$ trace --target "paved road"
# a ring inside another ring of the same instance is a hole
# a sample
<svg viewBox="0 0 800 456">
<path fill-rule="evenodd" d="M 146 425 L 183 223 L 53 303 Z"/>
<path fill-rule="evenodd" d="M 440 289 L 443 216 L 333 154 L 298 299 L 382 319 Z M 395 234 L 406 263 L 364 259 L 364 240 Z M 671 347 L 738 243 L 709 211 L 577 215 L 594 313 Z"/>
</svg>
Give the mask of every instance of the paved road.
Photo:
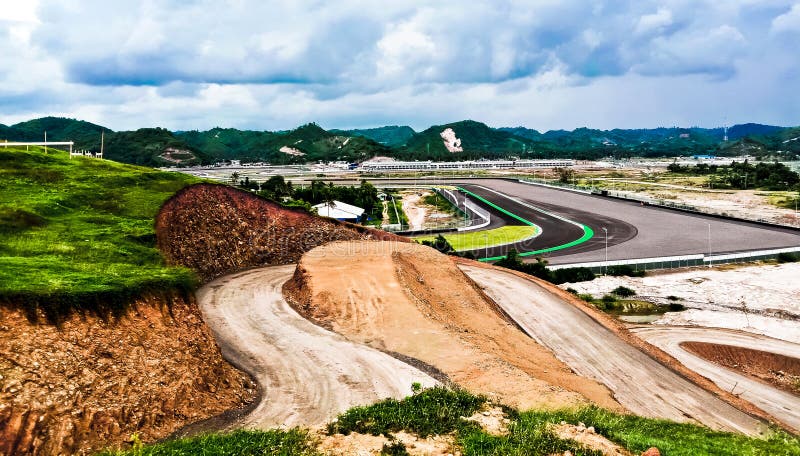
<svg viewBox="0 0 800 456">
<path fill-rule="evenodd" d="M 722 329 L 690 327 L 649 326 L 632 329 L 638 336 L 665 351 L 677 359 L 688 368 L 711 380 L 724 390 L 737 394 L 795 429 L 800 431 L 800 397 L 796 396 L 723 367 L 699 357 L 684 349 L 680 344 L 684 342 L 703 342 L 748 348 L 795 357 L 800 356 L 800 345 L 759 335 Z"/>
<path fill-rule="evenodd" d="M 389 397 L 401 398 L 410 394 L 413 381 L 432 387 L 436 382 L 426 374 L 384 353 L 346 340 L 342 337 L 313 324 L 295 312 L 283 298 L 281 288 L 294 272 L 295 267 L 291 265 L 256 269 L 226 276 L 207 284 L 196 294 L 203 316 L 221 347 L 224 357 L 255 377 L 264 392 L 254 411 L 233 426 L 266 429 L 276 427 L 311 426 L 323 424 L 353 406 L 371 403 Z"/>
<path fill-rule="evenodd" d="M 577 373 L 605 384 L 612 392 L 619 403 L 635 414 L 679 421 L 697 421 L 715 429 L 740 432 L 756 436 L 762 429 L 762 423 L 737 409 L 675 373 L 624 341 L 578 309 L 548 292 L 535 283 L 506 272 L 476 267 L 462 267 L 465 273 L 474 280 L 533 338 L 553 351 L 555 355 Z"/>
<path fill-rule="evenodd" d="M 406 185 L 442 185 L 481 186 L 502 194 L 490 193 L 490 202 L 507 203 L 510 197 L 522 204 L 547 210 L 566 218 L 588 225 L 595 233 L 595 237 L 587 242 L 567 249 L 544 254 L 552 265 L 599 261 L 605 260 L 603 226 L 609 229 L 608 260 L 618 260 L 709 253 L 723 253 L 800 246 L 800 231 L 776 227 L 769 227 L 749 222 L 728 220 L 649 206 L 641 206 L 639 203 L 521 183 L 517 181 L 501 179 L 438 178 L 434 179 L 368 179 L 377 186 Z M 576 239 L 569 224 L 561 224 L 549 228 L 557 236 L 548 242 L 557 245 Z M 543 232 L 533 250 L 541 249 L 546 238 Z M 330 180 L 341 185 L 359 182 L 352 180 Z M 709 225 L 711 229 L 711 243 L 708 235 Z M 520 211 L 528 213 L 524 207 Z"/>
<path fill-rule="evenodd" d="M 487 179 L 468 183 L 481 185 L 530 205 L 546 209 L 564 217 L 589 225 L 595 232 L 595 239 L 580 246 L 548 254 L 551 264 L 562 264 L 604 260 L 604 237 L 601 226 L 609 228 L 609 244 L 608 255 L 610 260 L 709 253 L 708 229 L 710 224 L 711 230 L 710 250 L 715 253 L 800 246 L 800 231 L 768 227 L 752 223 L 728 220 L 649 206 L 642 206 L 637 203 L 593 195 L 589 195 L 498 179 Z M 635 227 L 637 235 L 621 242 L 612 242 L 619 236 L 628 232 L 616 224 L 615 219 Z"/>
</svg>

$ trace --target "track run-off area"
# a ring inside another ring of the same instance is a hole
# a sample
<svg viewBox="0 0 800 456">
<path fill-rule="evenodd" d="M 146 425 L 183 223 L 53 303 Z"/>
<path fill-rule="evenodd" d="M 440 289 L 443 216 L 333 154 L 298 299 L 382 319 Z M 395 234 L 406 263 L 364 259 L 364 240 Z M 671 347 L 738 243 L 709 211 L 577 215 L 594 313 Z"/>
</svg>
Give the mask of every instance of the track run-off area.
<svg viewBox="0 0 800 456">
<path fill-rule="evenodd" d="M 506 272 L 490 269 L 462 266 L 462 270 L 472 279 L 531 337 L 551 350 L 562 361 L 580 375 L 597 380 L 609 388 L 618 402 L 635 414 L 679 421 L 696 421 L 715 429 L 740 432 L 757 436 L 763 429 L 762 423 L 679 375 L 624 341 L 571 304 L 557 297 L 534 282 Z"/>
<path fill-rule="evenodd" d="M 292 276 L 296 266 L 289 265 L 254 269 L 225 276 L 206 285 L 198 291 L 197 298 L 205 320 L 213 332 L 225 358 L 254 377 L 262 390 L 255 409 L 232 425 L 236 427 L 267 429 L 276 427 L 315 426 L 327 423 L 340 413 L 354 406 L 372 403 L 389 397 L 400 398 L 410 395 L 412 383 L 418 382 L 426 387 L 435 385 L 436 381 L 421 371 L 386 354 L 367 346 L 347 341 L 344 337 L 316 325 L 299 315 L 284 299 L 281 288 Z"/>
<path fill-rule="evenodd" d="M 724 390 L 740 396 L 794 428 L 800 431 L 800 397 L 774 387 L 766 383 L 741 374 L 704 359 L 683 348 L 681 344 L 687 342 L 702 342 L 753 349 L 771 353 L 775 353 L 790 357 L 797 357 L 800 352 L 800 345 L 794 343 L 745 332 L 713 328 L 662 326 L 650 326 L 631 329 L 635 334 L 646 341 L 670 354 L 685 366 L 711 380 Z"/>
</svg>

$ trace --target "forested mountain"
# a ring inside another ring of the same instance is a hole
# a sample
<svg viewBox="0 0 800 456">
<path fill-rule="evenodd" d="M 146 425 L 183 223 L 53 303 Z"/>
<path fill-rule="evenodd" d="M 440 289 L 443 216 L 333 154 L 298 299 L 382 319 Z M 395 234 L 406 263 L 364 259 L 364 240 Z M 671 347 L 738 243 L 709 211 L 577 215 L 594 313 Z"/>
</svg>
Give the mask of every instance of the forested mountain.
<svg viewBox="0 0 800 456">
<path fill-rule="evenodd" d="M 607 157 L 669 157 L 702 154 L 730 156 L 747 154 L 762 157 L 792 159 L 800 153 L 800 127 L 788 128 L 748 123 L 728 128 L 728 142 L 723 141 L 724 128 L 684 128 L 624 129 L 602 130 L 583 128 L 542 132 L 524 127 L 492 128 L 482 123 L 469 120 L 433 126 L 417 133 L 408 126 L 389 126 L 370 129 L 348 130 L 325 130 L 313 122 L 292 130 L 276 132 L 215 128 L 205 131 L 186 131 L 174 132 L 161 128 L 143 128 L 138 130 L 115 132 L 105 127 L 80 120 L 46 117 L 8 126 L 0 125 L 0 141 L 42 141 L 46 130 L 49 141 L 73 140 L 77 148 L 99 151 L 101 133 L 105 133 L 105 157 L 123 162 L 151 166 L 180 166 L 236 160 L 277 164 L 295 164 L 322 161 L 360 162 L 375 156 L 389 156 L 397 159 L 420 160 L 459 160 L 507 157 L 597 159 Z"/>
<path fill-rule="evenodd" d="M 385 126 L 376 128 L 345 130 L 331 130 L 331 132 L 352 136 L 362 136 L 389 147 L 404 146 L 416 133 L 410 126 Z"/>
</svg>

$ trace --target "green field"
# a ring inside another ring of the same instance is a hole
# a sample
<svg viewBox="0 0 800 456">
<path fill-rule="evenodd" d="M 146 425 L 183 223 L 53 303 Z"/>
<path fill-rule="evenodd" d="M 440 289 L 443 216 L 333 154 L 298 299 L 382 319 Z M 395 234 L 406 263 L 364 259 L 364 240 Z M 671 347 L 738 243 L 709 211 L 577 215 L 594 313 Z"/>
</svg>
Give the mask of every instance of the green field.
<svg viewBox="0 0 800 456">
<path fill-rule="evenodd" d="M 482 231 L 466 232 L 446 234 L 444 236 L 456 251 L 463 251 L 472 250 L 517 242 L 532 237 L 538 233 L 538 228 L 534 226 L 523 225 L 519 226 L 516 225 L 512 226 L 508 226 Z M 421 242 L 425 240 L 430 241 L 434 240 L 436 236 L 424 236 L 420 237 L 415 237 L 414 240 Z"/>
<path fill-rule="evenodd" d="M 376 404 L 349 409 L 327 426 L 326 433 L 386 435 L 390 440 L 395 432 L 406 431 L 423 438 L 432 435 L 449 435 L 464 456 L 563 454 L 566 450 L 575 455 L 602 455 L 597 451 L 587 450 L 575 441 L 562 439 L 554 434 L 551 427 L 563 421 L 575 425 L 582 422 L 588 427 L 593 426 L 598 433 L 636 455 L 652 447 L 657 447 L 663 456 L 728 455 L 777 455 L 800 456 L 800 439 L 777 429 L 766 439 L 751 438 L 736 434 L 713 431 L 697 425 L 618 414 L 594 407 L 572 410 L 522 412 L 506 407 L 501 407 L 510 421 L 508 435 L 490 435 L 473 422 L 464 419 L 483 408 L 488 399 L 462 391 L 438 387 L 419 392 L 401 401 L 389 399 Z M 147 446 L 112 454 L 138 456 L 143 455 L 180 455 L 203 454 L 248 455 L 316 455 L 315 439 L 300 429 L 285 431 L 238 431 L 228 434 L 213 434 Z M 396 442 L 384 445 L 384 454 L 405 454 L 402 443 Z"/>
<path fill-rule="evenodd" d="M 116 314 L 121 313 L 132 300 L 148 292 L 159 293 L 190 290 L 197 284 L 194 275 L 189 269 L 167 267 L 155 246 L 154 219 L 162 203 L 178 190 L 197 180 L 189 176 L 83 157 L 69 158 L 67 152 L 0 148 L 0 303 L 23 307 L 31 318 L 36 318 L 37 308 L 45 313 L 48 320 L 56 322 L 74 310 L 85 310 Z"/>
</svg>

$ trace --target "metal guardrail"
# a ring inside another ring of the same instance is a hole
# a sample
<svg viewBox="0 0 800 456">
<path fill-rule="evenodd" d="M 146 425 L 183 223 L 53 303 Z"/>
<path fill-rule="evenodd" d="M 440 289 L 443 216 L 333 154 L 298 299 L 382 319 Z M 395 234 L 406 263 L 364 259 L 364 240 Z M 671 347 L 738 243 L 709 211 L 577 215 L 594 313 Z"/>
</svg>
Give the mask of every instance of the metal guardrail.
<svg viewBox="0 0 800 456">
<path fill-rule="evenodd" d="M 548 268 L 552 270 L 583 267 L 588 268 L 595 272 L 602 272 L 606 268 L 616 266 L 629 266 L 636 271 L 641 271 L 665 269 L 673 269 L 696 266 L 709 266 L 722 264 L 741 263 L 762 260 L 775 259 L 782 254 L 800 254 L 800 246 L 787 248 L 706 255 L 702 254 L 622 260 L 599 261 L 567 264 L 549 265 Z"/>
</svg>

